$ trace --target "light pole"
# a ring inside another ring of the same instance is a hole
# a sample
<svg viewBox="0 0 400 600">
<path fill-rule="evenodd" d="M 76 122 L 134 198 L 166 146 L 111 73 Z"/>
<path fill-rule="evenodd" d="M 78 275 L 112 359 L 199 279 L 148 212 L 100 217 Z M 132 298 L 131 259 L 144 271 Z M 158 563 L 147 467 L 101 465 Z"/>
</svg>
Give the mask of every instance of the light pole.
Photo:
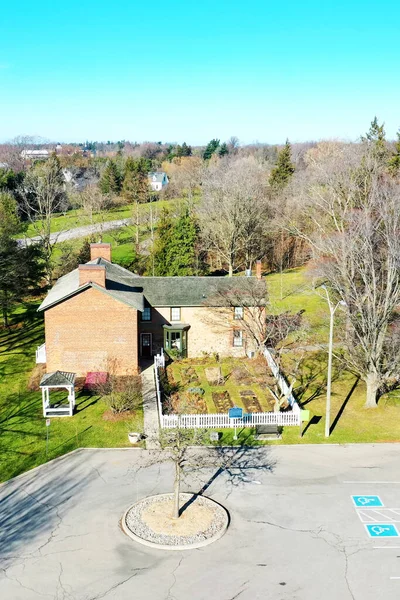
<svg viewBox="0 0 400 600">
<path fill-rule="evenodd" d="M 330 312 L 330 329 L 329 334 L 328 357 L 327 389 L 326 402 L 325 434 L 325 438 L 330 436 L 330 419 L 331 397 L 331 390 L 332 368 L 333 344 L 333 336 L 334 316 L 336 309 L 340 306 L 346 306 L 346 304 L 342 299 L 334 306 L 331 301 L 328 290 L 325 284 L 321 286 L 325 291 L 327 300 Z"/>
</svg>

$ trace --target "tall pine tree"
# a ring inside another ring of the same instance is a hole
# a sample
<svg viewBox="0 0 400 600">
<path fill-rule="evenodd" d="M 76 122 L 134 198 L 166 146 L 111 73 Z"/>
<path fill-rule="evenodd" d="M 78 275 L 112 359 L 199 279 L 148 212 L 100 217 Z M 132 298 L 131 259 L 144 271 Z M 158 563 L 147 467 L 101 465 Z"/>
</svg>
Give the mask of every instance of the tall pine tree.
<svg viewBox="0 0 400 600">
<path fill-rule="evenodd" d="M 177 219 L 173 219 L 169 213 L 164 210 L 161 215 L 158 225 L 157 232 L 152 254 L 152 259 L 154 267 L 154 275 L 159 276 L 186 276 L 195 275 L 198 271 L 196 263 L 196 244 L 198 237 L 198 227 L 192 215 L 186 209 Z"/>
<path fill-rule="evenodd" d="M 282 191 L 289 182 L 295 171 L 295 167 L 291 160 L 291 145 L 287 139 L 285 145 L 278 155 L 276 166 L 275 166 L 270 175 L 269 182 L 272 189 L 277 192 Z"/>
<path fill-rule="evenodd" d="M 104 171 L 99 183 L 100 190 L 105 194 L 119 194 L 121 190 L 122 186 L 122 179 L 117 165 L 114 160 L 109 160 Z"/>
<path fill-rule="evenodd" d="M 217 150 L 220 145 L 220 140 L 218 139 L 212 139 L 208 144 L 205 149 L 203 155 L 204 160 L 207 160 L 211 158 L 211 157 Z"/>
</svg>

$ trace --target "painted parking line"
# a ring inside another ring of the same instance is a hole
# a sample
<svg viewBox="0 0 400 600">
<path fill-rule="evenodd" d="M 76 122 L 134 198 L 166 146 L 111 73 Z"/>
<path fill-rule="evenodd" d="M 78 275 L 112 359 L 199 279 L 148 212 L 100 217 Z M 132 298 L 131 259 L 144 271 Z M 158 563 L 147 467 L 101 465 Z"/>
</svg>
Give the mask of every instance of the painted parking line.
<svg viewBox="0 0 400 600">
<path fill-rule="evenodd" d="M 352 499 L 355 506 L 360 508 L 365 507 L 382 507 L 384 506 L 379 496 L 375 495 L 351 495 Z"/>
<path fill-rule="evenodd" d="M 399 533 L 396 526 L 392 524 L 382 523 L 377 524 L 366 524 L 364 525 L 370 537 L 380 537 L 378 538 L 386 537 L 384 538 L 391 537 L 399 537 Z"/>
<path fill-rule="evenodd" d="M 362 523 L 377 523 L 381 522 L 388 523 L 400 523 L 400 509 L 390 509 L 386 508 L 372 509 L 363 509 L 357 509 L 357 513 Z"/>
</svg>

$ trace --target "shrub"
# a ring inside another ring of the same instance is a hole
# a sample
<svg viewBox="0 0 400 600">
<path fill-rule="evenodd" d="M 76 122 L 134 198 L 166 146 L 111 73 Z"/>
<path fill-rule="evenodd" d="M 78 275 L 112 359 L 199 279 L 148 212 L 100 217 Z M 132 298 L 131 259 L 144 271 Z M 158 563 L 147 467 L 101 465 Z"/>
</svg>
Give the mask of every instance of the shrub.
<svg viewBox="0 0 400 600">
<path fill-rule="evenodd" d="M 109 375 L 107 382 L 98 386 L 97 392 L 101 395 L 109 408 L 115 414 L 119 414 L 125 412 L 131 412 L 137 409 L 140 405 L 142 401 L 142 385 L 140 376 L 132 376 L 118 377 L 114 375 Z"/>
</svg>

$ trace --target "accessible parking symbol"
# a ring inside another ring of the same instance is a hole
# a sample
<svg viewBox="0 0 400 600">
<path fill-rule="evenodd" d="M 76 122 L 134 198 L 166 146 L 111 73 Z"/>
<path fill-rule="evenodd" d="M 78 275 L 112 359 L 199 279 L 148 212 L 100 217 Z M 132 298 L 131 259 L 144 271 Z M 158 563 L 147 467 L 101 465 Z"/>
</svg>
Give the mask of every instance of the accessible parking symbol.
<svg viewBox="0 0 400 600">
<path fill-rule="evenodd" d="M 375 495 L 362 496 L 360 495 L 353 495 L 352 498 L 353 502 L 356 507 L 383 507 L 383 504 L 379 496 Z"/>
<path fill-rule="evenodd" d="M 370 537 L 399 537 L 399 533 L 396 526 L 392 524 L 373 524 L 375 525 L 366 524 L 365 527 Z"/>
</svg>

